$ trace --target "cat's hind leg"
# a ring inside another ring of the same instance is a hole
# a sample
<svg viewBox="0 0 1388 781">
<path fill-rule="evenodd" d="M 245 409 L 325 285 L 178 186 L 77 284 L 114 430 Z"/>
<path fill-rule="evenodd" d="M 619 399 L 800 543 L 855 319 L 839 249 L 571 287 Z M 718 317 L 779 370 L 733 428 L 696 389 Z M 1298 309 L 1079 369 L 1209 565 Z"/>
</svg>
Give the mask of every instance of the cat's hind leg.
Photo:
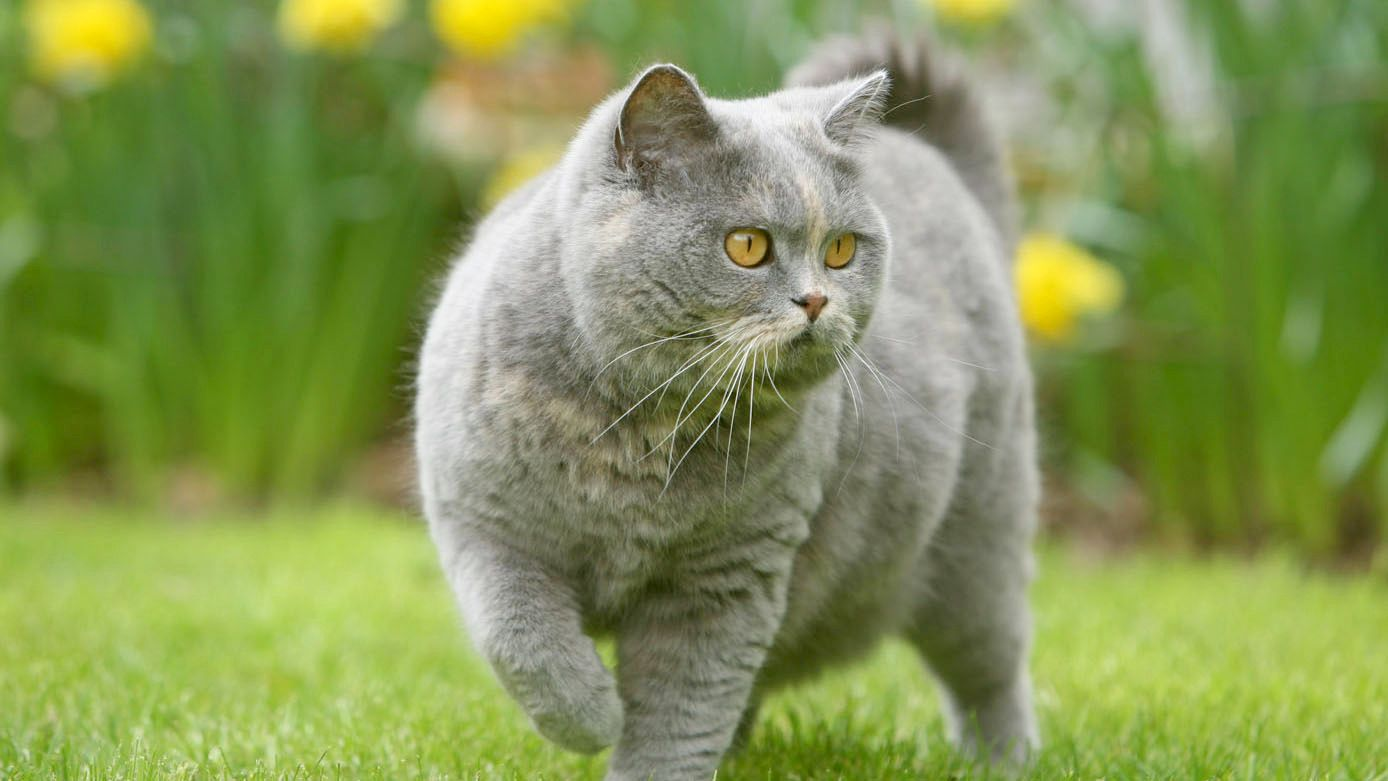
<svg viewBox="0 0 1388 781">
<path fill-rule="evenodd" d="M 1035 498 L 1029 443 L 1023 442 L 1014 453 L 991 452 L 973 463 L 972 483 L 950 511 L 925 553 L 920 572 L 919 595 L 907 638 L 918 648 L 941 686 L 951 740 L 960 748 L 984 759 L 1022 761 L 1040 744 L 1027 668 L 1031 623 L 1026 591 L 1034 568 L 1030 547 Z"/>
<path fill-rule="evenodd" d="M 754 691 L 743 710 L 742 715 L 735 730 L 728 753 L 737 753 L 742 751 L 750 742 L 755 729 L 761 706 L 761 695 Z"/>
</svg>

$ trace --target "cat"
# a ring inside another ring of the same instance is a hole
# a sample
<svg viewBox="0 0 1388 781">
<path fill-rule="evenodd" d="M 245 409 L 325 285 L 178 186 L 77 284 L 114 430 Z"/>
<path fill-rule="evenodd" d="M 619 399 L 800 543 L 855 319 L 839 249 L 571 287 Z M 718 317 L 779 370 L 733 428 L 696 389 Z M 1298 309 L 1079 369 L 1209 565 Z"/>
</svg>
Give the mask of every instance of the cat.
<svg viewBox="0 0 1388 781">
<path fill-rule="evenodd" d="M 594 110 L 557 165 L 510 196 L 482 220 L 447 281 L 428 326 L 417 375 L 417 446 L 423 509 L 473 643 L 543 737 L 576 752 L 612 750 L 608 779 L 708 779 L 732 746 L 747 738 L 765 693 L 868 651 L 884 636 L 900 635 L 915 645 L 941 686 L 951 741 L 987 760 L 1020 761 L 1039 745 L 1028 676 L 1030 550 L 1038 492 L 1031 378 L 1010 280 L 1016 221 L 1011 181 L 980 99 L 955 61 L 924 37 L 905 39 L 881 31 L 825 41 L 769 96 L 739 100 L 711 99 L 676 65 L 652 66 Z M 590 636 L 615 636 L 616 675 L 603 664 Z"/>
</svg>

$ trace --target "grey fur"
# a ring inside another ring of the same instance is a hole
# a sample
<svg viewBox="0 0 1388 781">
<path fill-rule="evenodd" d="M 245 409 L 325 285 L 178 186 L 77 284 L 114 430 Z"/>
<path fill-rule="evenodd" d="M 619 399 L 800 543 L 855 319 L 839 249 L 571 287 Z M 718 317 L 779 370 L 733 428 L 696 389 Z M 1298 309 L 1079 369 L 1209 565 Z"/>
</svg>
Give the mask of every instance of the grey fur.
<svg viewBox="0 0 1388 781">
<path fill-rule="evenodd" d="M 885 634 L 902 634 L 917 646 L 942 685 L 954 741 L 985 756 L 1019 758 L 1038 743 L 1027 678 L 1029 553 L 1037 495 L 1030 377 L 1010 284 L 1011 190 L 981 116 L 967 92 L 937 60 L 907 61 L 881 35 L 833 43 L 795 71 L 789 89 L 753 100 L 710 100 L 675 66 L 656 66 L 596 109 L 556 168 L 511 196 L 483 221 L 452 274 L 429 325 L 419 373 L 417 442 L 424 509 L 474 644 L 543 735 L 572 750 L 593 752 L 614 744 L 608 779 L 707 779 L 768 690 L 866 652 Z M 737 227 L 762 227 L 772 235 L 774 258 L 755 269 L 738 268 L 724 255 L 723 236 Z M 887 118 L 924 126 L 925 137 L 875 124 L 891 84 L 875 66 L 893 68 L 895 103 L 940 94 Z M 846 230 L 858 234 L 857 256 L 844 269 L 828 269 L 822 260 L 829 241 Z M 615 634 L 619 675 L 606 670 L 588 636 Z M 813 324 L 791 299 L 815 290 L 830 300 Z"/>
</svg>

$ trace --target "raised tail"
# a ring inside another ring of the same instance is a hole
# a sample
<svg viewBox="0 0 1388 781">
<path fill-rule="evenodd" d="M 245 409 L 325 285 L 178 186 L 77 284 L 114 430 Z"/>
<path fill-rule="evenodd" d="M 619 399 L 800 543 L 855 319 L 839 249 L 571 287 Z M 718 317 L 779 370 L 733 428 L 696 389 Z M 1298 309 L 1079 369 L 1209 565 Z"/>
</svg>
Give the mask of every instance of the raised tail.
<svg viewBox="0 0 1388 781">
<path fill-rule="evenodd" d="M 978 89 L 972 83 L 958 59 L 946 52 L 927 35 L 906 36 L 881 25 L 858 36 L 837 36 L 822 41 L 804 60 L 786 75 L 787 86 L 820 86 L 886 68 L 892 80 L 884 118 L 889 123 L 916 134 L 943 152 L 997 227 L 1008 247 L 1015 245 L 1017 226 L 1015 190 L 996 128 L 987 115 Z"/>
</svg>

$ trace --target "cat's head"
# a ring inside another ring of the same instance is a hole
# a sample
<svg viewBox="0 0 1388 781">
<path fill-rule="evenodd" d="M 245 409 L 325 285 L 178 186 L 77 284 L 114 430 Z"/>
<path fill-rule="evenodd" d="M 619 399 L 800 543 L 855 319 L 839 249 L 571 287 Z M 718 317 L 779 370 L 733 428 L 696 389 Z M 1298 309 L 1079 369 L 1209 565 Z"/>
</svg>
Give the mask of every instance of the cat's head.
<svg viewBox="0 0 1388 781">
<path fill-rule="evenodd" d="M 727 365 L 726 382 L 740 358 L 760 359 L 759 374 L 771 370 L 788 385 L 812 383 L 835 368 L 834 351 L 844 352 L 864 331 L 876 302 L 890 251 L 886 220 L 865 193 L 859 156 L 879 119 L 888 84 L 884 72 L 826 87 L 785 90 L 763 98 L 729 101 L 706 98 L 690 75 L 670 64 L 652 67 L 596 111 L 572 147 L 561 176 L 568 198 L 562 269 L 583 337 L 605 358 L 622 361 L 613 371 L 668 376 L 676 362 L 697 361 L 690 377 L 710 367 L 711 385 Z"/>
</svg>

